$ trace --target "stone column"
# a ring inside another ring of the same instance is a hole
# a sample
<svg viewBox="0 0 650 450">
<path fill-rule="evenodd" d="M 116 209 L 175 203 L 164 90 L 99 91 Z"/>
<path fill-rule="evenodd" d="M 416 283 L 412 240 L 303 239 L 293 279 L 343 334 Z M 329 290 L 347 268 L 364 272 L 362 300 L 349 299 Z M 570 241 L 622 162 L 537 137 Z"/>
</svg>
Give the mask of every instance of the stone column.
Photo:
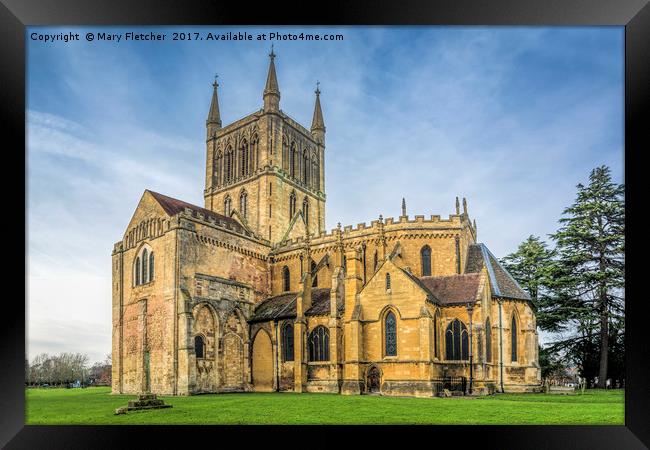
<svg viewBox="0 0 650 450">
<path fill-rule="evenodd" d="M 358 248 L 346 252 L 347 264 L 347 270 L 345 282 L 345 311 L 344 316 L 345 350 L 343 375 L 344 379 L 341 390 L 341 394 L 361 394 L 364 390 L 363 372 L 359 362 L 363 360 L 362 321 L 362 310 L 358 295 L 362 287 L 361 257 Z"/>
</svg>

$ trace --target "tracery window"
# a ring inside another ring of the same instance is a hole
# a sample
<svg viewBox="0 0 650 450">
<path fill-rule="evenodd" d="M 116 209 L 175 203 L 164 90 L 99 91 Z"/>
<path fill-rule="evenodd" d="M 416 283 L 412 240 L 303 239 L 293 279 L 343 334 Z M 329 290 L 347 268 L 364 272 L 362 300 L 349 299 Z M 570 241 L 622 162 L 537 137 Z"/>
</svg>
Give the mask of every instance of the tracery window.
<svg viewBox="0 0 650 450">
<path fill-rule="evenodd" d="M 447 327 L 445 334 L 446 358 L 448 360 L 468 360 L 468 351 L 469 347 L 468 342 L 468 332 L 464 323 L 457 319 L 454 319 Z"/>
<path fill-rule="evenodd" d="M 294 361 L 294 326 L 290 323 L 286 323 L 282 329 L 282 337 L 283 355 L 284 361 Z"/>
<path fill-rule="evenodd" d="M 296 176 L 297 157 L 296 152 L 297 154 L 296 146 L 295 142 L 292 142 L 290 150 L 290 174 L 291 178 Z"/>
<path fill-rule="evenodd" d="M 288 267 L 284 266 L 282 270 L 283 282 L 283 291 L 287 292 L 290 291 L 290 272 Z"/>
<path fill-rule="evenodd" d="M 308 344 L 309 352 L 309 361 L 329 361 L 329 330 L 320 324 L 309 334 Z"/>
<path fill-rule="evenodd" d="M 225 174 L 224 178 L 225 178 L 224 182 L 227 183 L 231 182 L 233 177 L 233 152 L 232 147 L 229 146 L 226 151 L 225 156 L 225 165 L 224 170 Z"/>
<path fill-rule="evenodd" d="M 194 338 L 194 342 L 195 354 L 197 358 L 203 358 L 205 357 L 204 352 L 205 349 L 204 340 L 203 336 L 197 334 Z"/>
<path fill-rule="evenodd" d="M 244 139 L 242 142 L 240 149 L 240 176 L 246 176 L 249 172 L 250 149 L 246 140 Z"/>
<path fill-rule="evenodd" d="M 426 244 L 421 250 L 421 270 L 422 276 L 431 276 L 431 248 Z"/>
<path fill-rule="evenodd" d="M 511 330 L 511 361 L 516 363 L 517 359 L 517 324 L 515 316 L 513 315 L 512 319 Z"/>
<path fill-rule="evenodd" d="M 309 185 L 309 171 L 310 167 L 307 150 L 304 150 L 303 155 L 303 182 L 307 185 Z"/>
<path fill-rule="evenodd" d="M 154 280 L 154 254 L 148 246 L 143 246 L 138 253 L 134 262 L 133 273 L 134 275 L 133 282 L 135 286 L 147 283 Z"/>
<path fill-rule="evenodd" d="M 386 315 L 385 320 L 385 356 L 397 356 L 397 340 L 396 321 L 396 317 L 392 311 Z"/>
</svg>

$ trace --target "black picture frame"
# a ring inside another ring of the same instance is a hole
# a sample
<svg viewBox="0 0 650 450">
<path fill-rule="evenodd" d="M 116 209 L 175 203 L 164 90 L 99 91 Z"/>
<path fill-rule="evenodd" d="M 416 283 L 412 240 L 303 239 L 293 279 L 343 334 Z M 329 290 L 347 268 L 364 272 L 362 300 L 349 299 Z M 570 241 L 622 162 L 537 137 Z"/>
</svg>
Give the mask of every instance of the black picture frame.
<svg viewBox="0 0 650 450">
<path fill-rule="evenodd" d="M 191 25 L 278 24 L 327 25 L 594 25 L 625 26 L 625 172 L 626 194 L 626 367 L 625 426 L 471 426 L 337 427 L 333 432 L 312 426 L 293 427 L 199 426 L 25 426 L 24 362 L 26 337 L 27 259 L 25 255 L 24 305 L 13 292 L 19 284 L 5 272 L 5 294 L 0 342 L 0 387 L 0 446 L 7 448 L 128 448 L 145 445 L 149 448 L 168 448 L 175 437 L 182 439 L 178 445 L 196 445 L 198 440 L 205 439 L 212 445 L 250 445 L 254 438 L 264 445 L 347 445 L 356 437 L 365 445 L 386 444 L 389 437 L 413 445 L 415 439 L 431 439 L 431 444 L 483 448 L 510 448 L 635 449 L 650 446 L 650 385 L 650 342 L 643 332 L 650 300 L 642 294 L 643 246 L 644 183 L 645 167 L 641 160 L 650 150 L 647 120 L 650 95 L 650 7 L 647 0 L 494 0 L 486 1 L 452 0 L 432 2 L 410 0 L 394 1 L 337 1 L 280 5 L 270 2 L 253 6 L 243 2 L 151 0 L 140 1 L 62 0 L 0 0 L 0 105 L 3 133 L 4 181 L 11 181 L 7 194 L 15 192 L 17 182 L 10 177 L 22 163 L 26 180 L 25 125 L 26 25 Z M 20 245 L 18 206 L 10 209 L 8 200 L 19 202 L 19 195 L 5 195 L 5 221 L 10 227 L 5 242 Z M 21 249 L 17 249 L 5 257 L 18 272 Z M 24 195 L 25 216 L 23 250 L 27 251 L 27 201 Z"/>
</svg>

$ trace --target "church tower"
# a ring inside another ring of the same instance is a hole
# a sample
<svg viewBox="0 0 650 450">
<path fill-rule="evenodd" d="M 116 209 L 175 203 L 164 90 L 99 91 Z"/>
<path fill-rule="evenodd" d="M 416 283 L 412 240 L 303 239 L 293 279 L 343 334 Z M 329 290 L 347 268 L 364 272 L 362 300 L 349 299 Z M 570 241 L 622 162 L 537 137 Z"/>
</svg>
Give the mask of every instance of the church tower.
<svg viewBox="0 0 650 450">
<path fill-rule="evenodd" d="M 305 228 L 314 236 L 325 230 L 325 202 L 324 173 L 325 127 L 320 100 L 320 90 L 317 83 L 314 111 L 310 131 L 280 109 L 280 91 L 275 64 L 276 55 L 271 48 L 268 71 L 262 97 L 263 105 L 261 109 L 241 119 L 222 127 L 217 90 L 219 86 L 215 77 L 211 104 L 207 118 L 205 207 L 220 214 L 233 217 L 241 222 L 260 238 L 275 244 L 296 233 L 304 236 Z"/>
</svg>

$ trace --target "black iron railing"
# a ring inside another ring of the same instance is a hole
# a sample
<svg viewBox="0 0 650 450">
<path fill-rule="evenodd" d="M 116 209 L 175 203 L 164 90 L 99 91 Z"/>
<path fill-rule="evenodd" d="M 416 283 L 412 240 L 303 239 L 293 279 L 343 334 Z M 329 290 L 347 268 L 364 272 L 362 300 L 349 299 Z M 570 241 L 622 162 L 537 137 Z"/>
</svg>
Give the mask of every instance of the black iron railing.
<svg viewBox="0 0 650 450">
<path fill-rule="evenodd" d="M 435 378 L 431 381 L 433 381 L 436 394 L 441 393 L 445 389 L 451 392 L 458 392 L 465 393 L 467 390 L 467 377 L 441 377 L 439 378 Z"/>
</svg>

